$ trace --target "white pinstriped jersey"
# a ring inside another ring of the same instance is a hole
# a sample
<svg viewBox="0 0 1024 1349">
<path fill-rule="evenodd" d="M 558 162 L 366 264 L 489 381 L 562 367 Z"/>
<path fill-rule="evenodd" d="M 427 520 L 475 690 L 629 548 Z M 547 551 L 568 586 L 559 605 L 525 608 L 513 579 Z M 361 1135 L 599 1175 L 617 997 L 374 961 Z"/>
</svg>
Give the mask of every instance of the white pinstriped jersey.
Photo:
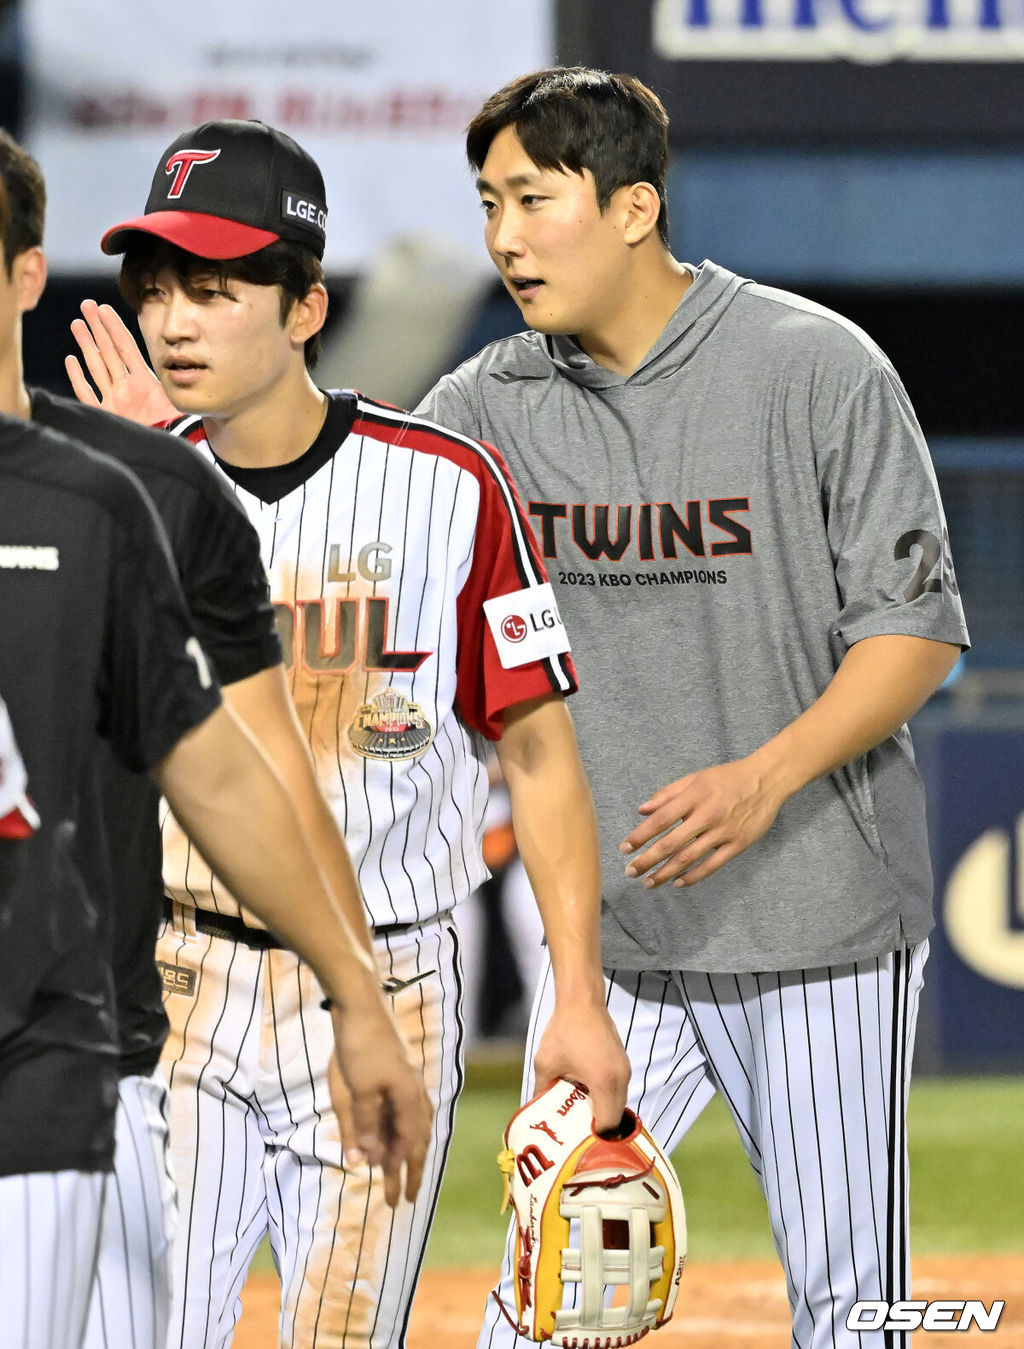
<svg viewBox="0 0 1024 1349">
<path fill-rule="evenodd" d="M 557 654 L 505 669 L 482 609 L 485 601 L 547 582 L 501 457 L 491 447 L 360 395 L 333 392 L 324 430 L 304 457 L 280 468 L 240 470 L 216 460 L 198 417 L 186 417 L 172 426 L 228 475 L 259 534 L 297 712 L 314 757 L 320 784 L 345 834 L 373 926 L 419 922 L 452 908 L 486 878 L 480 845 L 487 784 L 481 737 L 498 738 L 504 708 L 551 691 L 574 692 L 576 675 L 567 655 Z M 166 889 L 173 898 L 206 910 L 238 914 L 238 907 L 170 816 L 164 824 Z"/>
</svg>

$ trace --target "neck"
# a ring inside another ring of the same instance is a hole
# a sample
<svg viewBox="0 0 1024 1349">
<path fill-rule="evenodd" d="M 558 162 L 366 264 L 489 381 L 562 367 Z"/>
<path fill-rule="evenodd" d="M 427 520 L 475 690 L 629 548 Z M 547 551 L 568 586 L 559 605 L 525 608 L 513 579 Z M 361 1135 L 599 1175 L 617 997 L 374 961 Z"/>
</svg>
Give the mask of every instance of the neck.
<svg viewBox="0 0 1024 1349">
<path fill-rule="evenodd" d="M 659 338 L 683 296 L 693 282 L 693 275 L 662 248 L 629 274 L 624 293 L 614 298 L 606 321 L 597 323 L 590 332 L 576 334 L 580 347 L 598 364 L 625 377 L 634 373 Z"/>
<path fill-rule="evenodd" d="M 21 353 L 21 336 L 20 330 L 12 336 L 10 349 L 6 360 L 0 360 L 0 413 L 27 420 L 31 417 L 31 406 L 29 394 L 24 383 Z"/>
<path fill-rule="evenodd" d="M 203 427 L 211 446 L 219 458 L 232 465 L 248 468 L 276 467 L 293 461 L 303 455 L 317 438 L 326 417 L 328 402 L 303 367 L 302 379 L 293 391 L 271 390 L 255 404 L 224 415 L 203 413 Z"/>
</svg>

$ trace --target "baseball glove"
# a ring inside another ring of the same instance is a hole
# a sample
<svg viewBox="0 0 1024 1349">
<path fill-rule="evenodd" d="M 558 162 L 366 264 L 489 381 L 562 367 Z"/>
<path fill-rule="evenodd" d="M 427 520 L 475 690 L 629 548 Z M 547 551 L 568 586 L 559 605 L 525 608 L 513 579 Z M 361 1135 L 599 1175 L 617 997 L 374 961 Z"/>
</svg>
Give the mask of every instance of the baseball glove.
<svg viewBox="0 0 1024 1349">
<path fill-rule="evenodd" d="M 596 1135 L 587 1088 L 559 1078 L 515 1113 L 504 1134 L 505 1147 L 498 1159 L 506 1181 L 506 1199 L 515 1209 L 517 1232 L 515 1254 L 516 1329 L 520 1335 L 567 1349 L 617 1349 L 634 1343 L 671 1317 L 685 1261 L 686 1235 L 683 1195 L 671 1163 L 634 1113 L 627 1110 L 614 1137 Z M 617 1288 L 624 1290 L 611 1306 Z"/>
</svg>

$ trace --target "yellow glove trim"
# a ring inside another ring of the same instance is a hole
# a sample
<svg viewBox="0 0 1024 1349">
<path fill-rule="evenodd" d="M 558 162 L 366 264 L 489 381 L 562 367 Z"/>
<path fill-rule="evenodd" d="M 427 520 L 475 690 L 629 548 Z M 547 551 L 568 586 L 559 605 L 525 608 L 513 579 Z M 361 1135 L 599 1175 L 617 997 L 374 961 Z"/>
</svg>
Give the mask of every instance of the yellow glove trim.
<svg viewBox="0 0 1024 1349">
<path fill-rule="evenodd" d="M 515 1164 L 515 1151 L 506 1147 L 497 1154 L 497 1163 L 502 1173 L 503 1185 L 503 1200 L 500 1213 L 505 1213 L 511 1201 L 509 1183 L 509 1179 Z"/>
</svg>

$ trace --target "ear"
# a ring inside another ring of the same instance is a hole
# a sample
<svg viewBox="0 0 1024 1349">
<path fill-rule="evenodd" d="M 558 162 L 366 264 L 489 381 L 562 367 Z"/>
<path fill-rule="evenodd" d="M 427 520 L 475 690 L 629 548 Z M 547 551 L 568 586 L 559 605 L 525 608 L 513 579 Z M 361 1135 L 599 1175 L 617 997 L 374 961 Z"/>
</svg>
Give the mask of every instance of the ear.
<svg viewBox="0 0 1024 1349">
<path fill-rule="evenodd" d="M 47 269 L 45 257 L 41 248 L 36 245 L 24 250 L 15 257 L 11 271 L 11 279 L 15 294 L 18 313 L 30 312 L 36 307 L 45 287 L 47 276 Z"/>
<path fill-rule="evenodd" d="M 656 232 L 661 206 L 658 195 L 652 184 L 642 181 L 617 189 L 622 195 L 621 208 L 623 212 L 623 240 L 629 244 L 637 244 Z"/>
<path fill-rule="evenodd" d="M 293 304 L 286 323 L 291 339 L 298 345 L 302 345 L 311 337 L 321 330 L 326 320 L 328 305 L 328 297 L 325 287 L 318 283 L 311 288 L 307 295 Z"/>
</svg>

